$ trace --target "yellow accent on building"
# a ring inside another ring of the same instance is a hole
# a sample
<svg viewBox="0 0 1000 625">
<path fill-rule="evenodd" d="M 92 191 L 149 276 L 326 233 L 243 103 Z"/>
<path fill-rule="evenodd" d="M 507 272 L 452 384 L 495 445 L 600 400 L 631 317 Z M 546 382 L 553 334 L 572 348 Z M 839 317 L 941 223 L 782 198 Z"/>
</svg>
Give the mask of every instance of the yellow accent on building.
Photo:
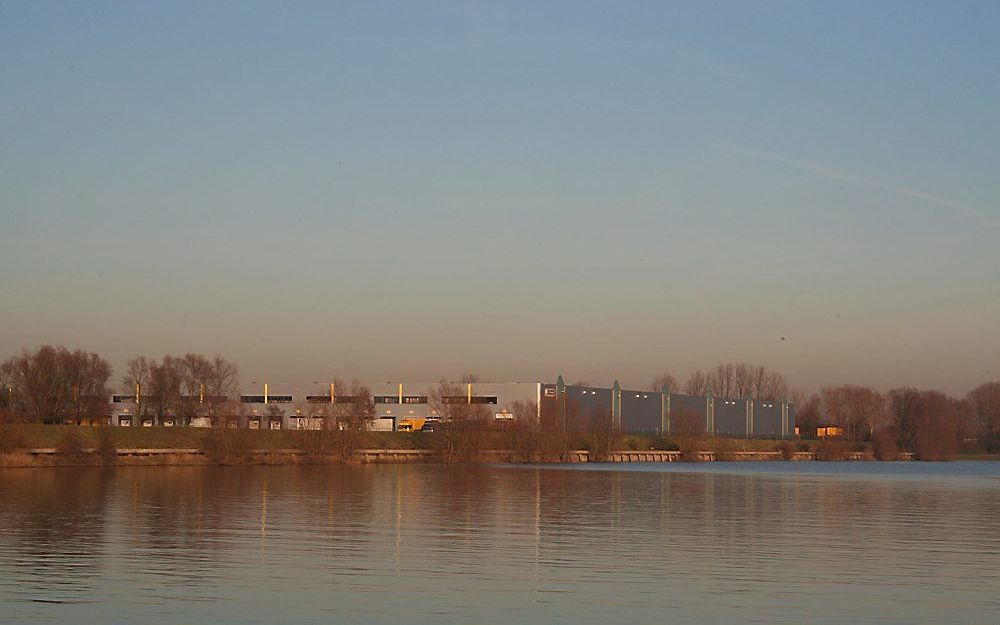
<svg viewBox="0 0 1000 625">
<path fill-rule="evenodd" d="M 472 383 L 468 383 L 467 386 L 467 403 L 471 404 L 472 402 Z"/>
<path fill-rule="evenodd" d="M 264 404 L 268 404 L 268 385 L 266 382 L 264 385 Z"/>
<path fill-rule="evenodd" d="M 330 403 L 335 403 L 335 383 L 331 382 L 330 385 Z"/>
<path fill-rule="evenodd" d="M 828 437 L 833 438 L 844 436 L 845 431 L 843 427 L 836 426 L 817 427 L 817 438 L 826 438 Z"/>
<path fill-rule="evenodd" d="M 401 406 L 403 403 L 403 385 L 401 382 L 398 386 L 398 402 Z"/>
</svg>

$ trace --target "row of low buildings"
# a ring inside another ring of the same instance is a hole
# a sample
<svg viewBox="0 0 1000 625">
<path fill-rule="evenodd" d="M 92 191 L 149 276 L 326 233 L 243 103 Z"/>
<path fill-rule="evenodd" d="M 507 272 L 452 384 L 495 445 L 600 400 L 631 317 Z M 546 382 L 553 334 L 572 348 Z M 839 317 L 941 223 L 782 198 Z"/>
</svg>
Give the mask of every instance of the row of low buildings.
<svg viewBox="0 0 1000 625">
<path fill-rule="evenodd" d="M 598 415 L 609 419 L 625 434 L 677 434 L 696 426 L 701 431 L 721 436 L 759 438 L 787 438 L 796 434 L 794 405 L 786 401 L 738 399 L 672 393 L 667 389 L 657 392 L 623 389 L 617 382 L 610 387 L 564 385 L 561 375 L 557 382 L 457 383 L 448 386 L 453 396 L 441 397 L 444 403 L 482 404 L 495 420 L 512 419 L 516 402 L 534 405 L 536 419 L 548 415 L 570 424 Z M 335 385 L 263 385 L 240 393 L 238 415 L 229 418 L 228 426 L 254 429 L 316 429 L 322 427 L 329 405 L 354 401 L 352 396 L 338 393 Z M 404 419 L 440 417 L 431 399 L 440 383 L 388 382 L 370 385 L 375 414 L 371 430 L 396 431 Z M 110 404 L 110 422 L 119 426 L 211 426 L 209 403 L 227 398 L 197 398 L 198 408 L 191 417 L 137 415 L 136 395 L 114 395 Z"/>
</svg>

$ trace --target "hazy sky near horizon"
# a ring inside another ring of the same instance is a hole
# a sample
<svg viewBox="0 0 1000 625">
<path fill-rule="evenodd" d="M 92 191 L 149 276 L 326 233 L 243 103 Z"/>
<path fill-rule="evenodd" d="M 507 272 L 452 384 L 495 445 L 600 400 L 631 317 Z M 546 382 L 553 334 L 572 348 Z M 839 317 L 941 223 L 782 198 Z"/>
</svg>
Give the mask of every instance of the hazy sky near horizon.
<svg viewBox="0 0 1000 625">
<path fill-rule="evenodd" d="M 960 393 L 1000 374 L 1000 6 L 994 2 L 523 2 L 254 2 L 88 3 L 12 1 L 0 6 L 0 358 L 45 342 L 100 351 L 120 370 L 128 356 L 191 352 L 222 353 L 240 364 L 243 380 L 434 379 L 473 370 L 490 380 L 577 379 L 642 386 L 664 369 L 683 379 L 691 370 L 734 359 L 774 367 L 803 389 L 826 384 L 918 385 Z"/>
</svg>

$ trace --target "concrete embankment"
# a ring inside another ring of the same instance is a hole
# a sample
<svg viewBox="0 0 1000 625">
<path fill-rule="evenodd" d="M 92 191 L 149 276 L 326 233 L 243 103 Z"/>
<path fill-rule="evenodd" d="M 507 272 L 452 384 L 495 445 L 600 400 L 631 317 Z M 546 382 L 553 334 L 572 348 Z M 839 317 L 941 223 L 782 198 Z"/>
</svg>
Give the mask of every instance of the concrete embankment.
<svg viewBox="0 0 1000 625">
<path fill-rule="evenodd" d="M 15 467 L 112 464 L 121 465 L 202 465 L 216 463 L 204 450 L 194 448 L 122 448 L 114 451 L 114 458 L 100 457 L 97 449 L 83 449 L 75 457 L 66 457 L 55 448 L 35 448 L 0 456 L 0 466 Z M 816 452 L 800 451 L 785 455 L 777 451 L 733 451 L 721 453 L 714 451 L 689 452 L 649 450 L 626 450 L 612 451 L 600 460 L 587 450 L 573 450 L 563 458 L 562 463 L 608 462 L 615 463 L 659 462 L 766 461 L 817 461 Z M 427 463 L 439 461 L 440 456 L 433 450 L 383 448 L 379 449 L 360 449 L 354 452 L 352 461 L 364 464 Z M 297 449 L 252 450 L 239 459 L 239 463 L 256 464 L 296 464 L 337 462 L 337 457 L 326 455 L 319 456 Z M 492 450 L 481 453 L 480 463 L 518 463 L 524 461 L 511 452 L 502 450 Z M 859 452 L 851 452 L 845 460 L 865 460 L 870 458 Z M 913 460 L 913 454 L 901 452 L 899 460 Z"/>
</svg>

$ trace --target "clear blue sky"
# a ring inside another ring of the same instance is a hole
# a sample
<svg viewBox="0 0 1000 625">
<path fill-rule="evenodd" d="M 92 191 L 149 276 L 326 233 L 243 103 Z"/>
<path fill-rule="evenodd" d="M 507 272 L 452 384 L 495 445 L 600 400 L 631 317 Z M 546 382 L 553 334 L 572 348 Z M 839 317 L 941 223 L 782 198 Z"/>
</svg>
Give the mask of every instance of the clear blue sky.
<svg viewBox="0 0 1000 625">
<path fill-rule="evenodd" d="M 128 356 L 198 351 L 225 354 L 240 364 L 244 380 L 429 379 L 474 370 L 489 379 L 582 378 L 642 385 L 663 369 L 683 379 L 691 369 L 732 359 L 779 368 L 799 388 L 849 382 L 887 387 L 910 383 L 960 393 L 1000 372 L 1000 4 L 993 2 L 492 3 L 2 2 L 0 11 L 0 357 L 47 341 L 100 351 L 120 369 Z"/>
</svg>

